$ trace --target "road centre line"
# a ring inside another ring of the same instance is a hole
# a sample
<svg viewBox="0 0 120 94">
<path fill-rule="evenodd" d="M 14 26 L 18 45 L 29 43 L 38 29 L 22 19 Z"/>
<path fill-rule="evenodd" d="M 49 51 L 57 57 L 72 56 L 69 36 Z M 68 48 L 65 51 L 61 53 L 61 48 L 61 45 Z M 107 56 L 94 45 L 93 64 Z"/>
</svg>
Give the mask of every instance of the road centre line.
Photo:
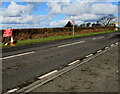
<svg viewBox="0 0 120 94">
<path fill-rule="evenodd" d="M 67 65 L 72 65 L 80 61 L 81 60 L 77 60 L 73 62 Z"/>
<path fill-rule="evenodd" d="M 91 39 L 94 40 L 96 40 L 96 38 Z"/>
<path fill-rule="evenodd" d="M 59 46 L 58 45 L 59 48 L 67 46 L 73 45 L 85 42 L 86 41 L 78 41 L 80 42 L 76 42 L 72 43 Z"/>
<path fill-rule="evenodd" d="M 104 38 L 104 36 L 96 38 L 91 39 L 94 40 Z"/>
<path fill-rule="evenodd" d="M 30 54 L 34 53 L 36 52 L 31 51 L 33 52 L 30 52 L 19 54 L 6 57 L 0 58 L 0 60 L 7 59 L 15 57 L 17 57 Z"/>
<path fill-rule="evenodd" d="M 59 70 L 55 70 L 53 71 L 48 73 L 40 77 L 37 78 L 40 79 L 41 79 L 46 77 L 57 72 Z"/>
<path fill-rule="evenodd" d="M 51 77 L 49 77 L 45 80 L 41 82 L 41 79 L 25 87 L 24 87 L 17 91 L 19 94 L 22 94 L 24 92 L 28 93 L 27 94 L 32 91 L 46 83 L 60 76 L 61 75 L 62 75 L 67 72 L 85 63 L 91 60 L 96 57 L 97 57 L 102 54 L 113 48 L 114 47 L 110 47 L 109 49 L 104 50 L 100 53 L 96 54 L 91 57 L 86 59 L 72 67 L 70 66 L 64 68 L 60 70 L 54 75 Z M 20 91 L 21 93 L 19 93 Z M 5 94 L 6 94 L 6 93 L 5 92 Z"/>
<path fill-rule="evenodd" d="M 100 39 L 105 37 L 99 37 L 96 39 Z"/>
</svg>

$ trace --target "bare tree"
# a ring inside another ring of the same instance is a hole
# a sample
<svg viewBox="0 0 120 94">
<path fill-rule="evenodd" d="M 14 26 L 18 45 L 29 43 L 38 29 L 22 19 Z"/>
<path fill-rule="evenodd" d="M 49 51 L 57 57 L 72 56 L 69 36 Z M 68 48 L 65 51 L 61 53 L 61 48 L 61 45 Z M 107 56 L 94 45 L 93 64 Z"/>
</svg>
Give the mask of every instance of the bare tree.
<svg viewBox="0 0 120 94">
<path fill-rule="evenodd" d="M 116 21 L 117 17 L 112 14 L 108 14 L 110 15 L 105 16 L 102 18 L 98 20 L 98 23 L 102 25 L 103 26 L 107 26 L 114 25 L 115 21 Z"/>
</svg>

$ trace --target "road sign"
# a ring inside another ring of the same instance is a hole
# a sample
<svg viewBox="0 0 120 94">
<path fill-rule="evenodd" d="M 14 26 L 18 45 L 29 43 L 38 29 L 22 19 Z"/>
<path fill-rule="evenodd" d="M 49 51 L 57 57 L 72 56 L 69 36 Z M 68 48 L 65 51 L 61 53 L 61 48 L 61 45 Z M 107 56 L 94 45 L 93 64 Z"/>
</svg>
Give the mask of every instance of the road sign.
<svg viewBox="0 0 120 94">
<path fill-rule="evenodd" d="M 73 37 L 74 35 L 74 27 L 75 23 L 73 19 L 72 21 L 73 27 Z"/>
<path fill-rule="evenodd" d="M 10 29 L 5 29 L 4 32 L 3 37 L 7 37 L 12 36 L 12 28 L 8 28 Z"/>
<path fill-rule="evenodd" d="M 73 20 L 72 19 L 72 24 L 75 25 L 75 21 Z"/>
</svg>

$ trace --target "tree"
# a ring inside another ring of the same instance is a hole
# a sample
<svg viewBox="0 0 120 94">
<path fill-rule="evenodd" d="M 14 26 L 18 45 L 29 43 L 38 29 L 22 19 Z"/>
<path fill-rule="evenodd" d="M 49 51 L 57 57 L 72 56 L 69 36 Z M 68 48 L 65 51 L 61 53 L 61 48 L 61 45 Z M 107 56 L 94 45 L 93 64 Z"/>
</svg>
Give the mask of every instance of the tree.
<svg viewBox="0 0 120 94">
<path fill-rule="evenodd" d="M 86 24 L 88 28 L 89 26 L 90 28 L 91 23 L 90 22 Z"/>
<path fill-rule="evenodd" d="M 68 23 L 63 27 L 73 27 L 73 25 L 69 20 Z M 77 23 L 76 25 L 75 23 L 74 27 L 78 27 Z"/>
<path fill-rule="evenodd" d="M 67 27 L 72 27 L 73 26 L 71 22 L 70 21 L 64 26 Z"/>
<path fill-rule="evenodd" d="M 103 26 L 110 26 L 114 24 L 117 17 L 112 14 L 108 14 L 110 15 L 105 16 L 98 20 L 98 23 L 102 25 Z"/>
</svg>

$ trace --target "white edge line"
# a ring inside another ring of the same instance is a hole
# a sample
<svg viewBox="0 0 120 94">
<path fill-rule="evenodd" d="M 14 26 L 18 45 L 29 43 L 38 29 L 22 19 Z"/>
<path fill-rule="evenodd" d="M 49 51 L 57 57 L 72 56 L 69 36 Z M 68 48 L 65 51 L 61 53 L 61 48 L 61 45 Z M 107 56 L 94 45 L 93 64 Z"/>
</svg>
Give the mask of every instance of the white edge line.
<svg viewBox="0 0 120 94">
<path fill-rule="evenodd" d="M 85 56 L 88 57 L 89 57 L 93 55 L 94 54 L 90 54 L 90 55 Z"/>
<path fill-rule="evenodd" d="M 13 89 L 6 92 L 11 93 L 16 91 L 20 88 L 17 88 Z"/>
<path fill-rule="evenodd" d="M 67 65 L 72 65 L 80 61 L 81 60 L 77 60 L 73 62 Z"/>
<path fill-rule="evenodd" d="M 115 45 L 113 44 L 112 44 L 111 47 Z"/>
<path fill-rule="evenodd" d="M 105 49 L 108 49 L 110 47 L 105 47 Z"/>
<path fill-rule="evenodd" d="M 34 52 L 26 52 L 28 53 L 24 53 L 11 56 L 0 58 L 0 60 L 4 59 L 8 59 L 9 58 L 21 56 L 33 53 L 36 53 Z"/>
<path fill-rule="evenodd" d="M 57 72 L 58 72 L 58 70 L 54 70 L 54 71 L 48 73 L 40 77 L 37 78 L 40 79 L 41 79 L 46 77 Z"/>
<path fill-rule="evenodd" d="M 118 43 L 119 42 L 114 43 L 117 45 Z"/>
<path fill-rule="evenodd" d="M 110 49 L 103 50 L 103 52 L 102 53 L 99 53 L 96 55 L 92 57 L 87 59 L 87 60 L 85 60 L 81 63 L 75 66 L 74 66 L 75 69 L 77 67 L 102 54 L 101 54 L 111 49 L 112 47 L 110 47 Z M 39 87 L 39 86 L 42 86 L 38 84 L 37 86 L 35 85 L 32 87 L 32 89 L 31 88 L 26 89 L 27 90 L 27 92 L 29 92 Z M 67 72 L 67 71 L 63 73 L 61 73 L 58 75 L 57 76 L 55 76 L 49 80 L 48 81 L 50 81 L 52 79 L 56 78 L 56 77 L 58 77 L 59 75 L 61 75 Z M 47 81 L 43 83 L 46 83 Z M 72 69 L 73 69 L 73 68 Z M 26 91 L 25 92 L 26 92 Z"/>
<path fill-rule="evenodd" d="M 103 50 L 98 50 L 97 53 L 101 52 Z"/>
</svg>

